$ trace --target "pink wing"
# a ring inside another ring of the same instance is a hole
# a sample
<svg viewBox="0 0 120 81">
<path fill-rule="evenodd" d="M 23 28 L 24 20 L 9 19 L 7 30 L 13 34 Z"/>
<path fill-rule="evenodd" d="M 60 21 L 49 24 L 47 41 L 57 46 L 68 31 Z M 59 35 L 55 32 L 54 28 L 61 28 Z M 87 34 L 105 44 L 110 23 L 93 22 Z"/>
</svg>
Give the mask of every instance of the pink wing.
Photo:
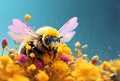
<svg viewBox="0 0 120 81">
<path fill-rule="evenodd" d="M 24 36 L 26 35 L 20 34 L 16 34 L 10 31 L 9 33 L 8 31 L 8 35 L 16 42 L 14 43 L 20 43 L 24 40 Z"/>
<path fill-rule="evenodd" d="M 76 17 L 74 17 L 72 18 L 68 21 L 58 30 L 60 34 L 63 38 L 62 39 L 63 42 L 69 42 L 75 34 L 75 30 L 73 33 L 73 31 L 78 25 L 78 21 L 77 23 L 78 18 Z"/>
<path fill-rule="evenodd" d="M 75 34 L 77 32 L 73 31 L 71 32 L 70 32 L 66 34 L 65 35 L 62 39 L 61 37 L 61 42 L 69 42 Z"/>
<path fill-rule="evenodd" d="M 12 32 L 8 32 L 9 36 L 16 42 L 20 42 L 18 43 L 22 42 L 25 38 L 32 37 L 30 38 L 34 37 L 37 37 L 37 34 L 28 26 L 23 22 L 18 19 L 13 19 L 13 24 L 7 27 L 13 32 L 11 33 Z"/>
</svg>

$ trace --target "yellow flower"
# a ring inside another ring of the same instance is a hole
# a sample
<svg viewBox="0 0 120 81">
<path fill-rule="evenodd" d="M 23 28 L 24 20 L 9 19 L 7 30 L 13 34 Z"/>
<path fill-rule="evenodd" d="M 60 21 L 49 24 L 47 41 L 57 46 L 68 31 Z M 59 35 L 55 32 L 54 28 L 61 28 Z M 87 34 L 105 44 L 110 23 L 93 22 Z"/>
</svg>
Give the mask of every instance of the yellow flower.
<svg viewBox="0 0 120 81">
<path fill-rule="evenodd" d="M 12 78 L 11 76 L 8 80 L 9 81 L 30 81 L 29 78 L 26 77 L 22 75 L 15 74 L 15 76 L 14 74 Z"/>
<path fill-rule="evenodd" d="M 113 66 L 112 65 L 110 62 L 105 61 L 103 62 L 102 63 L 100 66 L 101 67 L 108 71 L 115 71 L 117 69 Z"/>
<path fill-rule="evenodd" d="M 55 61 L 53 65 L 53 68 L 57 70 L 55 71 L 60 70 L 64 72 L 69 69 L 68 68 L 68 67 L 66 63 L 62 61 Z"/>
<path fill-rule="evenodd" d="M 64 53 L 68 55 L 72 54 L 71 49 L 64 43 L 65 44 L 60 44 L 60 46 L 58 48 L 58 53 Z"/>
<path fill-rule="evenodd" d="M 35 57 L 35 54 L 34 53 L 30 53 L 30 57 L 33 58 Z"/>
<path fill-rule="evenodd" d="M 82 77 L 80 77 L 75 80 L 77 81 L 87 81 L 86 78 Z M 89 80 L 88 79 L 88 81 L 89 81 Z"/>
<path fill-rule="evenodd" d="M 27 67 L 27 71 L 30 72 L 32 72 L 36 70 L 36 66 L 33 64 L 31 64 L 31 65 Z"/>
<path fill-rule="evenodd" d="M 75 79 L 73 77 L 69 76 L 63 81 L 73 81 Z"/>
<path fill-rule="evenodd" d="M 76 65 L 75 69 L 72 73 L 72 74 L 75 78 L 76 79 L 78 80 L 76 81 L 88 81 L 97 80 L 95 79 L 100 77 L 100 69 L 92 64 L 81 60 L 78 60 L 76 63 Z"/>
<path fill-rule="evenodd" d="M 0 57 L 0 62 L 3 64 L 13 63 L 13 60 L 8 56 L 5 55 Z"/>
<path fill-rule="evenodd" d="M 98 78 L 94 81 L 105 81 L 101 78 Z"/>
<path fill-rule="evenodd" d="M 39 72 L 36 77 L 37 81 L 48 81 L 49 77 L 48 76 L 45 72 L 46 71 L 43 71 L 39 70 Z"/>
<path fill-rule="evenodd" d="M 17 81 L 13 78 L 9 78 L 8 81 Z"/>
<path fill-rule="evenodd" d="M 5 69 L 6 73 L 9 75 L 20 74 L 24 74 L 24 72 L 25 72 L 23 68 L 22 68 L 18 65 L 11 64 L 7 64 L 6 68 Z"/>
<path fill-rule="evenodd" d="M 10 74 L 13 74 L 14 72 L 14 65 L 12 64 L 8 64 L 6 67 L 6 72 Z"/>
<path fill-rule="evenodd" d="M 72 53 L 70 48 L 65 44 L 60 44 L 57 51 L 56 59 L 60 59 L 61 55 L 64 55 L 62 54 L 69 56 L 70 60 L 72 60 Z"/>
<path fill-rule="evenodd" d="M 101 79 L 103 79 L 105 81 L 111 81 L 110 78 L 110 71 L 104 71 L 103 73 L 102 71 Z"/>
<path fill-rule="evenodd" d="M 114 63 L 116 67 L 120 67 L 120 60 L 115 60 Z"/>
<path fill-rule="evenodd" d="M 51 75 L 48 77 L 53 81 L 63 81 L 67 76 L 69 72 L 69 70 L 68 65 L 64 62 L 60 60 L 56 60 L 58 61 L 55 61 L 51 67 L 51 69 L 47 71 L 50 72 L 47 74 Z"/>
<path fill-rule="evenodd" d="M 54 36 L 59 37 L 59 33 L 55 28 L 51 28 L 49 29 L 43 34 L 43 38 L 51 36 Z"/>
<path fill-rule="evenodd" d="M 30 14 L 26 14 L 25 17 L 25 21 L 27 21 L 31 19 L 31 18 Z"/>
<path fill-rule="evenodd" d="M 112 66 L 111 71 L 116 72 L 117 68 L 118 67 Z"/>
<path fill-rule="evenodd" d="M 115 71 L 117 75 L 120 76 L 120 60 L 118 59 L 116 60 L 114 60 L 113 63 L 113 68 L 112 69 L 114 73 Z"/>
<path fill-rule="evenodd" d="M 1 72 L 4 68 L 4 67 L 1 63 L 0 65 L 0 70 Z"/>
</svg>

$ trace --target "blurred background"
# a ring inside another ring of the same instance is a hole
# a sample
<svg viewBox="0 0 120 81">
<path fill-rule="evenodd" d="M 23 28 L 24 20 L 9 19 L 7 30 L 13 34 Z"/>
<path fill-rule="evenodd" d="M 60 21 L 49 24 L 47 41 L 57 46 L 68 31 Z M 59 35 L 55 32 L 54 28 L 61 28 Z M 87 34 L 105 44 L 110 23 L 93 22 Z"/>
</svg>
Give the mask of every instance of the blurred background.
<svg viewBox="0 0 120 81">
<path fill-rule="evenodd" d="M 72 49 L 74 55 L 74 46 L 75 42 L 79 41 L 82 44 L 80 45 L 88 44 L 88 48 L 82 53 L 87 54 L 90 59 L 93 55 L 97 55 L 99 56 L 101 60 L 106 60 L 115 59 L 120 57 L 120 0 L 1 0 L 0 3 L 0 38 L 1 40 L 4 36 L 5 37 L 7 38 L 9 42 L 9 46 L 7 47 L 11 48 L 14 46 L 14 42 L 13 41 L 7 34 L 8 30 L 8 26 L 12 24 L 12 20 L 13 18 L 17 18 L 23 20 L 24 20 L 24 15 L 26 14 L 30 14 L 32 17 L 30 21 L 28 21 L 28 24 L 33 27 L 35 26 L 36 27 L 35 29 L 39 28 L 39 27 L 47 25 L 55 27 L 57 29 L 59 29 L 66 21 L 75 16 L 76 16 L 80 19 L 78 19 L 79 25 L 76 30 L 77 33 L 76 34 L 71 41 L 67 43 L 70 48 Z M 0 49 L 2 49 L 1 46 Z"/>
</svg>

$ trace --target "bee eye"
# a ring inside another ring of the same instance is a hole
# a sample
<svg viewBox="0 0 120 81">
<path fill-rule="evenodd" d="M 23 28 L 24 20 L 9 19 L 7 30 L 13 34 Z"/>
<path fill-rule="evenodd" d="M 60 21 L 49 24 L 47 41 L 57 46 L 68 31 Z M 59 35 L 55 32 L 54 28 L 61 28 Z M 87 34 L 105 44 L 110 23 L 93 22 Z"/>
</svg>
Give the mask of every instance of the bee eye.
<svg viewBox="0 0 120 81">
<path fill-rule="evenodd" d="M 45 38 L 45 42 L 48 46 L 50 42 L 50 38 L 48 37 Z"/>
<path fill-rule="evenodd" d="M 55 42 L 59 40 L 57 39 L 59 38 L 53 37 L 52 36 L 51 41 Z"/>
<path fill-rule="evenodd" d="M 60 38 L 54 37 L 47 37 L 45 38 L 45 42 L 48 46 L 51 42 L 58 42 L 56 41 L 60 42 Z"/>
</svg>

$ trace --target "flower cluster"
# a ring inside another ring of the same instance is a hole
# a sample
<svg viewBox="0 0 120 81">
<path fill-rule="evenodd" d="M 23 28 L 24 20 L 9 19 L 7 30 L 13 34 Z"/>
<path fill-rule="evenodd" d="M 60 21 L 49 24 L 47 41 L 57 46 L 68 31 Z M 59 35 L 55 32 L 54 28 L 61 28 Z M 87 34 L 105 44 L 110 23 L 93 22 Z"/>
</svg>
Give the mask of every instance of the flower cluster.
<svg viewBox="0 0 120 81">
<path fill-rule="evenodd" d="M 48 54 L 43 54 L 43 56 L 41 56 L 41 59 L 43 59 L 43 62 L 39 61 L 36 61 L 34 58 L 36 57 L 34 53 L 32 53 L 28 56 L 24 54 L 20 54 L 16 51 L 12 49 L 11 51 L 10 49 L 8 56 L 6 55 L 0 56 L 0 72 L 1 78 L 0 76 L 0 81 L 39 81 L 119 81 L 120 79 L 120 59 L 108 61 L 104 61 L 99 65 L 97 65 L 98 61 L 99 61 L 99 57 L 96 55 L 91 58 L 91 60 L 89 60 L 86 54 L 82 54 L 82 51 L 86 49 L 89 46 L 87 45 L 80 46 L 80 44 L 78 41 L 75 45 L 75 48 L 76 54 L 72 55 L 72 53 L 69 47 L 65 44 L 60 44 L 60 47 L 59 45 L 57 55 L 54 61 L 51 60 Z"/>
</svg>

